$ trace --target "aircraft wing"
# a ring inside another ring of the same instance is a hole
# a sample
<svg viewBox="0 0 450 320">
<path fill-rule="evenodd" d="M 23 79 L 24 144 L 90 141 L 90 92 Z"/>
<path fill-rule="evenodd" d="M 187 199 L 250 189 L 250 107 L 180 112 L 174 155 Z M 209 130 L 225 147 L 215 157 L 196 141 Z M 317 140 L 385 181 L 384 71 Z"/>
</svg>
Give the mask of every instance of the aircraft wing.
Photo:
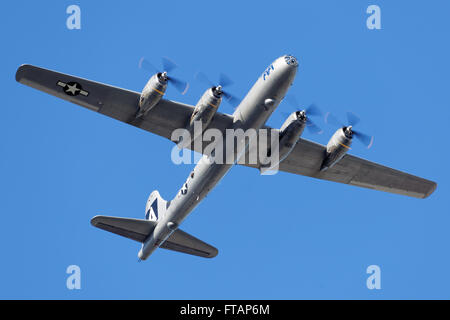
<svg viewBox="0 0 450 320">
<path fill-rule="evenodd" d="M 280 165 L 280 170 L 300 175 L 352 185 L 377 190 L 398 194 L 419 198 L 426 198 L 432 194 L 437 187 L 437 183 L 415 176 L 348 154 L 331 168 L 323 172 L 320 172 L 320 167 L 324 157 L 326 147 L 320 144 L 301 138 L 297 145 L 291 153 Z"/>
<path fill-rule="evenodd" d="M 17 71 L 16 76 L 16 80 L 21 83 L 86 108 L 166 138 L 170 140 L 172 132 L 176 129 L 181 128 L 185 128 L 193 112 L 194 108 L 189 105 L 169 100 L 163 99 L 152 109 L 146 117 L 136 119 L 135 116 L 138 109 L 138 105 L 140 93 L 53 71 L 30 65 L 22 65 Z M 212 121 L 209 127 L 221 129 L 225 128 L 232 120 L 231 116 L 217 112 Z"/>
<path fill-rule="evenodd" d="M 166 138 L 170 140 L 172 132 L 179 128 L 185 128 L 194 110 L 192 106 L 169 100 L 163 99 L 143 118 L 135 119 L 140 93 L 49 70 L 29 65 L 23 65 L 17 70 L 16 80 L 21 83 L 118 120 Z M 293 151 L 280 165 L 281 171 L 362 187 L 420 198 L 427 198 L 436 188 L 436 183 L 353 156 L 347 155 L 333 167 L 323 172 L 319 170 L 324 157 L 325 146 L 301 138 Z M 208 128 L 215 128 L 222 131 L 233 122 L 233 116 L 217 112 Z M 259 164 L 246 166 L 258 168 Z M 204 142 L 203 147 L 209 143 Z"/>
</svg>

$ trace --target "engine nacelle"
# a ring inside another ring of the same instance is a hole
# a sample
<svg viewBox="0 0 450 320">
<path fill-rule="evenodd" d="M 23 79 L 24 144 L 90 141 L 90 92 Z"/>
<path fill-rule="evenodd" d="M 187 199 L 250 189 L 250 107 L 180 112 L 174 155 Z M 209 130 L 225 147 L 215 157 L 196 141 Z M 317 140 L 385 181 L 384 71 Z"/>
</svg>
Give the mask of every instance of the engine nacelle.
<svg viewBox="0 0 450 320">
<path fill-rule="evenodd" d="M 350 127 L 345 127 L 338 129 L 332 137 L 327 145 L 325 158 L 323 162 L 321 167 L 321 171 L 325 170 L 331 167 L 341 160 L 344 156 L 350 149 L 352 142 L 353 134 Z"/>
<path fill-rule="evenodd" d="M 157 105 L 164 95 L 167 88 L 168 78 L 167 73 L 158 73 L 152 76 L 144 88 L 141 94 L 139 102 L 139 111 L 136 117 L 140 117 L 144 115 L 149 111 L 155 106 Z"/>
<path fill-rule="evenodd" d="M 197 104 L 190 119 L 187 129 L 190 133 L 191 141 L 186 141 L 181 143 L 181 147 L 186 147 L 197 138 L 202 135 L 204 131 L 209 125 L 217 111 L 221 103 L 222 99 L 222 94 L 220 88 L 212 87 L 207 90 L 203 95 Z M 202 124 L 200 129 L 199 124 Z"/>
<path fill-rule="evenodd" d="M 291 114 L 283 124 L 280 129 L 279 138 L 279 163 L 268 163 L 262 166 L 260 170 L 267 170 L 273 168 L 287 158 L 292 151 L 295 147 L 306 126 L 306 116 L 304 111 L 296 111 Z M 268 155 L 270 158 L 271 152 L 273 151 L 269 150 Z"/>
<path fill-rule="evenodd" d="M 290 153 L 296 145 L 306 126 L 306 117 L 304 111 L 296 111 L 289 116 L 280 129 L 280 133 L 279 152 L 280 162 L 284 160 Z"/>
</svg>

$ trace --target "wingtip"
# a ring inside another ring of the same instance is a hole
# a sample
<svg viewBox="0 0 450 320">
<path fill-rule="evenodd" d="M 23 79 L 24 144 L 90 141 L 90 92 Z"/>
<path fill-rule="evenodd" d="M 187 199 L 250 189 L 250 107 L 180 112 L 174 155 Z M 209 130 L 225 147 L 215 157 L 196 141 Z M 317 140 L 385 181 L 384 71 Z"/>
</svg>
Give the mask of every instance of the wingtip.
<svg viewBox="0 0 450 320">
<path fill-rule="evenodd" d="M 31 65 L 27 64 L 22 64 L 17 70 L 15 76 L 15 78 L 17 82 L 21 82 L 23 75 L 26 71 Z"/>
<path fill-rule="evenodd" d="M 215 258 L 217 256 L 219 252 L 217 248 L 213 248 L 216 249 L 212 252 L 211 253 L 208 257 L 210 259 Z"/>
<path fill-rule="evenodd" d="M 429 191 L 424 195 L 423 199 L 425 199 L 432 195 L 437 188 L 437 184 L 436 182 L 432 182 L 432 184 Z"/>
<path fill-rule="evenodd" d="M 102 217 L 99 215 L 95 216 L 90 220 L 91 225 L 95 227 L 97 226 L 97 221 L 99 217 Z"/>
</svg>

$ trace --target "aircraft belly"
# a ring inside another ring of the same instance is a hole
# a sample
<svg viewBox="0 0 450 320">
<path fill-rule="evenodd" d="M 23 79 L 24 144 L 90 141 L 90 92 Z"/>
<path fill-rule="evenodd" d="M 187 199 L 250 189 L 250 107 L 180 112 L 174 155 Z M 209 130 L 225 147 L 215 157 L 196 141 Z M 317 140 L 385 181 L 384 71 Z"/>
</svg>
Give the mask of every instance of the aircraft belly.
<svg viewBox="0 0 450 320">
<path fill-rule="evenodd" d="M 188 181 L 187 192 L 184 196 L 180 191 L 171 203 L 171 211 L 167 217 L 169 221 L 175 222 L 179 225 L 187 216 L 207 195 L 225 175 L 230 170 L 233 165 L 223 164 L 212 164 L 204 163 L 202 159 L 194 170 L 194 179 Z"/>
</svg>

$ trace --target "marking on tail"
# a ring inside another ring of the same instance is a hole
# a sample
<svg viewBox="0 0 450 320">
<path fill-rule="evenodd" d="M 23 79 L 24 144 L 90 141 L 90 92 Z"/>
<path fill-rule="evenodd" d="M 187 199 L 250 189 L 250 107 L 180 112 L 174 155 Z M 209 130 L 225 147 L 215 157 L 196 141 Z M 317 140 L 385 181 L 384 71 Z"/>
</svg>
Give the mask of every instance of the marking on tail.
<svg viewBox="0 0 450 320">
<path fill-rule="evenodd" d="M 152 221 L 157 221 L 163 218 L 170 202 L 165 201 L 160 195 L 158 191 L 153 191 L 155 192 L 152 192 L 147 201 L 146 209 L 145 214 L 146 219 Z"/>
<path fill-rule="evenodd" d="M 159 219 L 158 212 L 158 197 L 156 197 L 155 200 L 151 206 L 151 207 L 153 210 L 154 214 L 156 218 L 157 221 Z"/>
</svg>

